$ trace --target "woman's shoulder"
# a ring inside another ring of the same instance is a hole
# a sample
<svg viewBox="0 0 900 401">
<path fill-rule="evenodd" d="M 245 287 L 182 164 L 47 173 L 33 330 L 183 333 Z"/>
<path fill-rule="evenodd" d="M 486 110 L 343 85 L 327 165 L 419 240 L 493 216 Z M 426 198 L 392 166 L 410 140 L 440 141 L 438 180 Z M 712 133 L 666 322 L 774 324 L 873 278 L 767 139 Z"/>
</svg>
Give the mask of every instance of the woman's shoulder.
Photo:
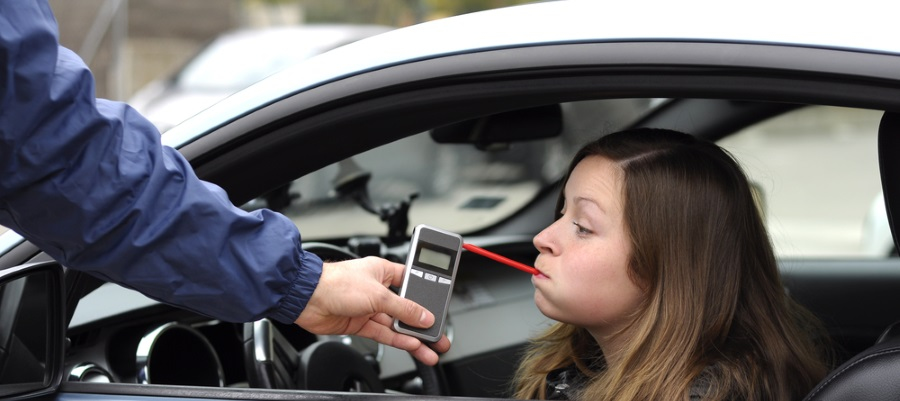
<svg viewBox="0 0 900 401">
<path fill-rule="evenodd" d="M 578 398 L 578 394 L 588 382 L 589 378 L 573 364 L 568 366 L 554 370 L 548 373 L 546 377 L 546 400 L 572 400 Z M 689 399 L 699 401 L 705 399 L 708 394 L 711 387 L 714 374 L 711 367 L 706 367 L 693 382 L 689 391 Z"/>
<path fill-rule="evenodd" d="M 591 380 L 587 373 L 575 363 L 573 363 L 564 367 L 553 370 L 548 373 L 546 377 L 546 399 L 551 400 L 570 400 L 577 399 L 579 394 Z M 603 369 L 605 363 L 602 358 L 597 358 L 593 360 L 583 360 L 586 369 L 592 372 L 596 372 Z"/>
<path fill-rule="evenodd" d="M 547 374 L 546 383 L 546 390 L 547 400 L 567 400 L 574 399 L 575 393 L 583 387 L 586 381 L 584 374 L 573 364 L 566 367 L 553 370 Z"/>
<path fill-rule="evenodd" d="M 712 371 L 711 367 L 706 367 L 692 383 L 689 394 L 691 400 L 703 400 L 710 389 L 712 381 Z"/>
</svg>

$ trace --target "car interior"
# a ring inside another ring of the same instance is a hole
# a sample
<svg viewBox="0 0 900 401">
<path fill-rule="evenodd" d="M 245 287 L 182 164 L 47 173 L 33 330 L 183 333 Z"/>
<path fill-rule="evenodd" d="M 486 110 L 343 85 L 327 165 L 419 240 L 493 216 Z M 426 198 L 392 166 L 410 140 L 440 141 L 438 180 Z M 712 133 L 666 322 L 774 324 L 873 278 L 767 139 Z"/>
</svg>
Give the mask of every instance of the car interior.
<svg viewBox="0 0 900 401">
<path fill-rule="evenodd" d="M 886 326 L 873 345 L 855 354 L 836 368 L 813 389 L 805 399 L 810 400 L 854 399 L 865 393 L 864 399 L 875 400 L 888 400 L 900 391 L 900 386 L 895 379 L 896 368 L 900 365 L 900 336 L 898 336 L 898 323 L 894 322 Z M 878 152 L 884 190 L 884 198 L 888 205 L 888 221 L 891 228 L 896 227 L 895 217 L 890 211 L 896 211 L 900 201 L 900 182 L 898 174 L 898 160 L 893 154 L 900 142 L 900 114 L 885 112 L 880 124 Z M 894 234 L 895 242 L 898 235 Z"/>
</svg>

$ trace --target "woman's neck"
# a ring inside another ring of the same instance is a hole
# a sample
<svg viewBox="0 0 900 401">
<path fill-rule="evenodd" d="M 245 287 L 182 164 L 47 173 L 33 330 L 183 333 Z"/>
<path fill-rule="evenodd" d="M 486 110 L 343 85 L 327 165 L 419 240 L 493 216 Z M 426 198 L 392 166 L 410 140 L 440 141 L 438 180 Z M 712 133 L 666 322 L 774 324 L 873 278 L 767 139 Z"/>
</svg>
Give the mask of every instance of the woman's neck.
<svg viewBox="0 0 900 401">
<path fill-rule="evenodd" d="M 615 334 L 603 334 L 595 330 L 587 329 L 597 343 L 604 356 L 607 368 L 615 367 L 620 363 L 623 357 L 622 352 L 624 348 L 624 339 L 628 337 L 621 333 Z"/>
</svg>

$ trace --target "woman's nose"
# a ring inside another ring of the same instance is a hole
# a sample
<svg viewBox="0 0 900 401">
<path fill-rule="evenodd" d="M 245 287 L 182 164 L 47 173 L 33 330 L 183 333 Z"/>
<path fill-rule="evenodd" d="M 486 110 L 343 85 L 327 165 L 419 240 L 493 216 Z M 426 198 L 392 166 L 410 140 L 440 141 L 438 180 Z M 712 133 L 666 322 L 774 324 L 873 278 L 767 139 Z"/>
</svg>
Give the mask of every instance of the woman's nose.
<svg viewBox="0 0 900 401">
<path fill-rule="evenodd" d="M 536 235 L 533 239 L 533 243 L 537 250 L 541 253 L 548 253 L 553 254 L 557 252 L 557 247 L 553 241 L 552 229 L 556 225 L 556 221 L 554 223 L 544 229 Z"/>
</svg>

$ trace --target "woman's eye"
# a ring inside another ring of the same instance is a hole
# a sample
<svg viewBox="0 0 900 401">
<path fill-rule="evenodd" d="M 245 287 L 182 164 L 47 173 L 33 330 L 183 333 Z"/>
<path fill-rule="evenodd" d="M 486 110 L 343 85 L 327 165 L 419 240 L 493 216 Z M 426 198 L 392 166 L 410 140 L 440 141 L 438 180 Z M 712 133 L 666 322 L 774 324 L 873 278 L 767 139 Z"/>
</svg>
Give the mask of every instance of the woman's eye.
<svg viewBox="0 0 900 401">
<path fill-rule="evenodd" d="M 592 233 L 592 231 L 584 227 L 577 222 L 573 222 L 573 223 L 576 227 L 579 234 L 588 234 Z"/>
</svg>

